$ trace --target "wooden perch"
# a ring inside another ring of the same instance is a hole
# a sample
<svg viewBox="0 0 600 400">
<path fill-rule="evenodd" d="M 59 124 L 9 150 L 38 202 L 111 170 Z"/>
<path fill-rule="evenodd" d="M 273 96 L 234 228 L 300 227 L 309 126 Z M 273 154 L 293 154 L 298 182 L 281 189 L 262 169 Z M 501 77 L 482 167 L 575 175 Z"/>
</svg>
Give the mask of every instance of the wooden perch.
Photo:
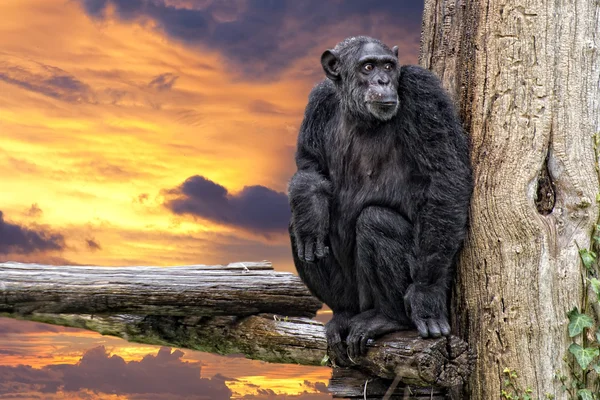
<svg viewBox="0 0 600 400">
<path fill-rule="evenodd" d="M 322 365 L 327 348 L 323 324 L 310 319 L 322 305 L 312 297 L 299 278 L 292 274 L 274 271 L 268 262 L 258 263 L 236 263 L 225 266 L 147 267 L 103 267 L 53 266 L 13 263 L 0 263 L 0 312 L 5 316 L 86 329 L 136 342 L 185 348 L 221 354 L 243 354 L 250 358 L 271 362 Z M 403 383 L 420 386 L 450 387 L 463 384 L 472 369 L 474 357 L 465 342 L 456 337 L 423 340 L 414 331 L 392 333 L 369 344 L 369 354 L 357 361 L 366 373 L 388 380 L 398 376 Z M 332 382 L 345 382 L 345 391 L 352 391 L 350 383 L 359 384 L 356 373 L 335 372 Z"/>
<path fill-rule="evenodd" d="M 322 305 L 309 292 L 293 274 L 273 271 L 270 262 L 247 262 L 230 264 L 226 266 L 210 266 L 200 265 L 176 267 L 108 267 L 52 266 L 33 264 L 9 263 L 0 264 L 0 312 L 19 313 L 42 313 L 105 314 L 126 313 L 142 315 L 229 315 L 242 316 L 260 313 L 273 313 L 292 316 L 313 316 Z"/>
</svg>

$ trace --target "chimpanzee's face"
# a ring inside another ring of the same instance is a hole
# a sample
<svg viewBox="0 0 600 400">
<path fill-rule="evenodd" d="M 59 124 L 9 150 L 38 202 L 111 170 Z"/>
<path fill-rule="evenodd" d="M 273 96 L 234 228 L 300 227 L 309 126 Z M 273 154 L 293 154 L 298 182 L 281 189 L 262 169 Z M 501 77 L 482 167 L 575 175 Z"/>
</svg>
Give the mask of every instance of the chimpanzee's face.
<svg viewBox="0 0 600 400">
<path fill-rule="evenodd" d="M 350 79 L 356 79 L 355 85 L 363 90 L 354 90 L 352 95 L 361 95 L 368 111 L 371 114 L 377 119 L 385 121 L 390 119 L 395 116 L 398 108 L 398 92 L 399 70 L 397 56 L 376 43 L 365 43 L 358 55 L 355 65 L 355 71 L 346 76 Z"/>
</svg>

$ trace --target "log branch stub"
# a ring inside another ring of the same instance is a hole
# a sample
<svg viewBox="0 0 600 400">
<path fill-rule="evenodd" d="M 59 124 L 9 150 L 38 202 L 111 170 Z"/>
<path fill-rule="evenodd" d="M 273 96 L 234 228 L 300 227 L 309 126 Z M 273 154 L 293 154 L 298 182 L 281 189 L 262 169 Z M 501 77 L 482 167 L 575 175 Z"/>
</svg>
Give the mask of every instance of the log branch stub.
<svg viewBox="0 0 600 400">
<path fill-rule="evenodd" d="M 468 347 L 467 343 L 455 336 L 445 337 L 434 339 L 421 339 L 416 331 L 403 331 L 389 334 L 375 341 L 371 341 L 367 355 L 357 361 L 362 369 L 376 376 L 386 379 L 394 379 L 397 375 L 401 377 L 403 383 L 421 386 L 428 386 L 451 387 L 463 385 L 471 372 L 475 361 L 475 355 Z"/>
</svg>

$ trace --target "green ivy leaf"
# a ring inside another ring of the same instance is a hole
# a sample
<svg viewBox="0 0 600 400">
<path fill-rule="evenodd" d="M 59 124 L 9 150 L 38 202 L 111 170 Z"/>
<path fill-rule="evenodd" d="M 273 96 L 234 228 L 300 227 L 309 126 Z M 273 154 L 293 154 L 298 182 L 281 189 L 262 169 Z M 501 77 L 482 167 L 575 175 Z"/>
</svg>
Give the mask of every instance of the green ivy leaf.
<svg viewBox="0 0 600 400">
<path fill-rule="evenodd" d="M 594 398 L 592 392 L 588 389 L 582 389 L 577 392 L 579 399 L 584 400 L 594 400 Z"/>
<path fill-rule="evenodd" d="M 577 344 L 572 343 L 569 348 L 569 352 L 571 352 L 575 357 L 582 370 L 586 370 L 588 366 L 594 359 L 600 355 L 600 349 L 596 348 L 584 348 Z"/>
<path fill-rule="evenodd" d="M 593 366 L 594 371 L 598 374 L 600 374 L 600 364 L 597 364 Z"/>
<path fill-rule="evenodd" d="M 599 280 L 596 278 L 592 278 L 590 279 L 589 280 L 590 284 L 593 291 L 596 295 L 600 295 L 600 280 Z"/>
<path fill-rule="evenodd" d="M 596 201 L 599 202 L 600 202 L 600 193 L 597 193 L 596 197 Z"/>
<path fill-rule="evenodd" d="M 569 336 L 572 337 L 576 336 L 582 333 L 584 328 L 589 328 L 593 326 L 593 320 L 588 316 L 584 314 L 579 313 L 577 307 L 576 307 L 567 314 L 570 322 L 568 326 Z"/>
<path fill-rule="evenodd" d="M 586 269 L 590 269 L 595 260 L 597 256 L 594 252 L 587 249 L 580 249 L 579 252 L 581 258 L 583 263 L 586 268 Z"/>
</svg>

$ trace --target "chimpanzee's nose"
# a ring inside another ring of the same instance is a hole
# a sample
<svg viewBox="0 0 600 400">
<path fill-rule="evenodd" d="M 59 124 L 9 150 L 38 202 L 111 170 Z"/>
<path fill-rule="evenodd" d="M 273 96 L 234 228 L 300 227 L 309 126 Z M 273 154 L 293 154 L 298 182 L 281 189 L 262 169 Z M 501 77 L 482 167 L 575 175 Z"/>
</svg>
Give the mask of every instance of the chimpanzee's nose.
<svg viewBox="0 0 600 400">
<path fill-rule="evenodd" d="M 390 83 L 390 78 L 384 75 L 379 75 L 377 79 L 378 84 L 381 85 L 386 85 Z"/>
</svg>

